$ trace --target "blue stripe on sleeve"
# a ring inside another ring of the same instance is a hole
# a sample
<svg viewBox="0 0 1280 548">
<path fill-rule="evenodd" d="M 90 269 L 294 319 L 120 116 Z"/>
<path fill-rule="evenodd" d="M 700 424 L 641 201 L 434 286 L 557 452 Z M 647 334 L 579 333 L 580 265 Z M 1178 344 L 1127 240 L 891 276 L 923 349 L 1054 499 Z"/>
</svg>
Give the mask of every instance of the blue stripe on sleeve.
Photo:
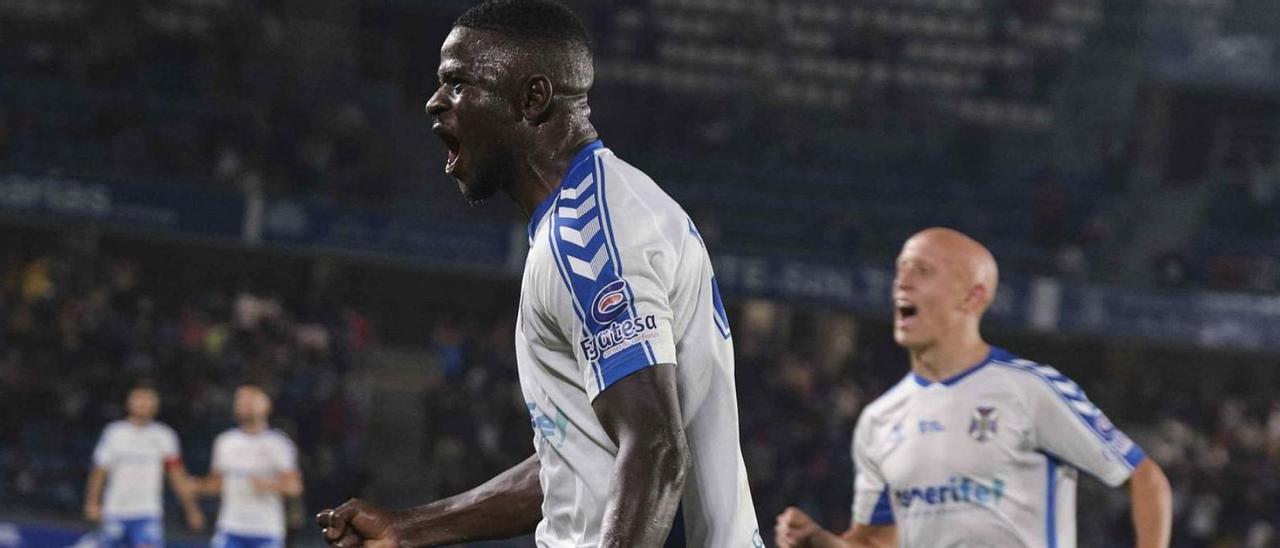
<svg viewBox="0 0 1280 548">
<path fill-rule="evenodd" d="M 1046 540 L 1048 548 L 1057 548 L 1056 506 L 1056 476 L 1058 465 L 1058 460 L 1051 455 L 1044 453 L 1046 460 L 1047 477 L 1046 482 Z"/>
<path fill-rule="evenodd" d="M 1107 420 L 1105 414 L 1090 401 L 1078 385 L 1052 367 L 1025 360 L 1016 359 L 1008 361 L 995 361 L 994 364 L 1033 375 L 1046 384 L 1074 416 L 1082 422 L 1103 447 L 1122 460 L 1132 469 L 1141 459 L 1134 461 L 1130 457 L 1143 455 L 1142 450 L 1130 439 Z"/>
<path fill-rule="evenodd" d="M 1135 443 L 1129 451 L 1124 456 L 1124 460 L 1128 463 L 1130 467 L 1135 468 L 1146 458 L 1145 452 Z"/>
<path fill-rule="evenodd" d="M 892 507 L 890 500 L 888 486 L 880 493 L 870 519 L 870 525 L 886 525 L 895 523 Z"/>
<path fill-rule="evenodd" d="M 573 160 L 574 167 L 562 183 L 550 215 L 551 244 L 557 267 L 571 294 L 577 314 L 583 325 L 583 336 L 575 342 L 577 351 L 593 370 L 598 390 L 602 391 L 614 383 L 639 370 L 655 364 L 656 360 L 647 340 L 658 329 L 654 315 L 640 316 L 635 308 L 635 297 L 621 270 L 621 262 L 605 195 L 604 169 L 598 158 L 591 158 L 600 147 L 589 147 L 580 153 L 587 161 Z"/>
<path fill-rule="evenodd" d="M 566 290 L 573 294 L 573 289 L 569 277 L 559 260 L 556 259 L 556 267 L 561 279 L 565 286 Z M 596 382 L 597 390 L 602 390 L 603 386 L 601 382 L 603 375 L 600 370 L 598 362 L 590 364 L 593 371 Z M 591 335 L 585 331 L 585 315 L 578 302 L 575 299 L 573 302 L 575 313 L 584 326 L 583 336 L 588 337 Z M 553 257 L 559 257 L 559 253 L 557 244 L 557 238 L 551 236 L 548 240 L 551 246 Z"/>
<path fill-rule="evenodd" d="M 629 375 L 647 367 L 655 365 L 654 361 L 647 353 L 644 346 L 636 344 L 602 361 L 602 379 L 603 389 L 608 387 Z"/>
<path fill-rule="evenodd" d="M 614 235 L 612 216 L 609 209 L 607 197 L 607 180 L 602 158 L 596 156 L 595 176 L 599 190 L 601 211 L 605 220 L 605 243 L 615 262 L 615 273 L 618 278 L 623 278 L 623 267 L 621 258 Z M 646 356 L 649 361 L 648 365 L 656 365 L 656 358 L 648 341 L 641 341 Z M 625 289 L 633 307 L 636 299 L 630 286 L 626 284 Z M 619 379 L 643 367 L 645 367 L 641 365 L 618 377 Z M 606 381 L 606 386 L 612 384 Z"/>
</svg>

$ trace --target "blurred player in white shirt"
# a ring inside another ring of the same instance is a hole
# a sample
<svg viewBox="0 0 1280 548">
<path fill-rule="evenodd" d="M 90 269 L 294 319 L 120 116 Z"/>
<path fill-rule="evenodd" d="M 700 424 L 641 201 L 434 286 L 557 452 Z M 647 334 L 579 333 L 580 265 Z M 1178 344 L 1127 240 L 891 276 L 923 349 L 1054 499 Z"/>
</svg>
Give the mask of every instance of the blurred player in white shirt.
<svg viewBox="0 0 1280 548">
<path fill-rule="evenodd" d="M 163 526 L 163 476 L 167 475 L 184 508 L 188 525 L 194 530 L 203 529 L 205 518 L 195 503 L 189 477 L 182 462 L 178 438 L 171 428 L 154 420 L 159 408 L 159 396 L 153 388 L 139 385 L 130 391 L 126 401 L 127 419 L 113 422 L 106 427 L 93 453 L 93 467 L 87 484 L 84 512 L 89 521 L 102 521 L 101 539 L 104 545 L 114 547 L 159 547 L 164 545 Z"/>
<path fill-rule="evenodd" d="M 800 510 L 790 507 L 778 517 L 774 535 L 779 546 L 853 547 L 1035 547 L 1068 548 L 1076 546 L 1075 489 L 1079 470 L 1091 474 L 1113 488 L 1128 483 L 1138 548 L 1165 548 L 1170 542 L 1171 502 L 1170 486 L 1159 466 L 1112 424 L 1074 382 L 1050 367 L 1025 360 L 987 344 L 979 334 L 980 319 L 994 299 L 999 278 L 994 258 L 981 244 L 954 230 L 933 228 L 909 238 L 899 255 L 893 289 L 895 309 L 894 337 L 909 353 L 912 373 L 863 410 L 853 436 L 855 475 L 852 529 L 839 536 L 822 529 Z"/>
<path fill-rule="evenodd" d="M 268 418 L 271 408 L 271 401 L 265 392 L 257 386 L 245 385 L 236 390 L 234 402 L 234 412 L 238 427 L 224 432 L 215 440 L 210 473 L 200 484 L 200 493 L 207 496 L 221 496 L 221 503 L 212 548 L 278 548 L 283 546 L 286 532 L 285 497 L 297 498 L 302 495 L 302 479 L 297 464 L 296 447 L 285 434 L 268 426 Z"/>
</svg>

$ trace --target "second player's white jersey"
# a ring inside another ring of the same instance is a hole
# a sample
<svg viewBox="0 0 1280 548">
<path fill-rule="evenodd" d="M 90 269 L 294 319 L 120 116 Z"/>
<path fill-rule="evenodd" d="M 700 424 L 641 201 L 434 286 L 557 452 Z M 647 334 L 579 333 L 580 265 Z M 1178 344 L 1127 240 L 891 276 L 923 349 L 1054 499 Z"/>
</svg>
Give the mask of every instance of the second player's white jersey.
<svg viewBox="0 0 1280 548">
<path fill-rule="evenodd" d="M 854 432 L 853 453 L 856 472 L 853 516 L 856 523 L 884 524 L 896 522 L 900 547 L 1039 547 L 1070 548 L 1076 546 L 1076 474 L 1081 470 L 1114 487 L 1124 483 L 1144 456 L 1143 451 L 1112 425 L 1076 384 L 1051 367 L 1016 358 L 1004 350 L 993 348 L 989 357 L 975 367 L 946 381 L 933 383 L 911 374 L 864 410 Z"/>
<path fill-rule="evenodd" d="M 687 214 L 646 175 L 622 161 L 596 141 L 575 156 L 559 189 L 535 210 L 530 227 L 531 247 L 524 272 L 516 335 L 517 359 L 523 395 L 531 416 L 544 496 L 543 516 L 535 540 L 542 547 L 589 547 L 598 545 L 617 450 L 594 414 L 591 401 L 617 381 L 654 364 L 676 364 L 681 409 L 691 456 L 682 502 L 688 546 L 762 548 L 740 446 L 731 336 L 709 260 L 701 238 Z"/>
<path fill-rule="evenodd" d="M 285 538 L 286 527 L 283 497 L 279 494 L 261 492 L 253 486 L 253 479 L 275 480 L 280 474 L 297 470 L 297 454 L 295 446 L 285 434 L 277 430 L 270 429 L 257 433 L 249 433 L 241 429 L 232 429 L 223 433 L 215 440 L 211 467 L 213 471 L 222 474 L 221 500 L 217 524 L 219 532 L 258 537 Z"/>
<path fill-rule="evenodd" d="M 127 519 L 157 517 L 162 515 L 165 466 L 180 460 L 180 450 L 177 436 L 171 428 L 161 423 L 153 422 L 140 426 L 124 420 L 111 423 L 104 431 L 93 453 L 94 465 L 108 471 L 102 514 L 109 519 Z"/>
</svg>

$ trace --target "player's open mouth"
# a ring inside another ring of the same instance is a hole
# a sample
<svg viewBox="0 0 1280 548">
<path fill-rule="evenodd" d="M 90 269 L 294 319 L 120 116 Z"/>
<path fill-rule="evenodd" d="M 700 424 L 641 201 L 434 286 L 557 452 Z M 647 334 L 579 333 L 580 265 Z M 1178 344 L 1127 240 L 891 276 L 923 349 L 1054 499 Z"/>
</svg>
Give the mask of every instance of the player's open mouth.
<svg viewBox="0 0 1280 548">
<path fill-rule="evenodd" d="M 459 159 L 461 156 L 461 146 L 460 141 L 441 124 L 435 124 L 432 129 L 447 147 L 447 156 L 445 168 L 446 174 L 453 175 Z"/>
<path fill-rule="evenodd" d="M 895 299 L 895 311 L 897 318 L 897 323 L 902 324 L 906 323 L 917 315 L 918 311 L 917 306 L 913 303 L 904 299 Z"/>
</svg>

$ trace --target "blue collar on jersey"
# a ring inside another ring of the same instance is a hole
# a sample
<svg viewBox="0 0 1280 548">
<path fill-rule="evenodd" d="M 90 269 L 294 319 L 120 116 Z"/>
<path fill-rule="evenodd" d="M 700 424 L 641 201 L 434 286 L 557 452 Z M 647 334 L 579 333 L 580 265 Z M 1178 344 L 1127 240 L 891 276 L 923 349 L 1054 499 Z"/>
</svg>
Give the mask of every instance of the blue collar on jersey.
<svg viewBox="0 0 1280 548">
<path fill-rule="evenodd" d="M 995 361 L 1004 361 L 1016 358 L 1013 354 L 999 347 L 991 346 L 988 355 L 979 363 L 951 377 L 938 382 L 938 384 L 949 387 L 955 384 L 991 363 Z M 926 387 L 935 383 L 919 375 L 912 371 L 910 374 L 914 381 L 921 387 Z"/>
<path fill-rule="evenodd" d="M 560 183 L 535 209 L 530 218 L 529 237 L 532 242 L 540 222 L 557 198 L 559 189 L 567 182 L 581 180 L 594 169 L 594 164 L 590 161 L 595 151 L 604 147 L 603 141 L 597 139 L 586 144 L 573 158 L 569 164 L 569 169 Z"/>
</svg>

